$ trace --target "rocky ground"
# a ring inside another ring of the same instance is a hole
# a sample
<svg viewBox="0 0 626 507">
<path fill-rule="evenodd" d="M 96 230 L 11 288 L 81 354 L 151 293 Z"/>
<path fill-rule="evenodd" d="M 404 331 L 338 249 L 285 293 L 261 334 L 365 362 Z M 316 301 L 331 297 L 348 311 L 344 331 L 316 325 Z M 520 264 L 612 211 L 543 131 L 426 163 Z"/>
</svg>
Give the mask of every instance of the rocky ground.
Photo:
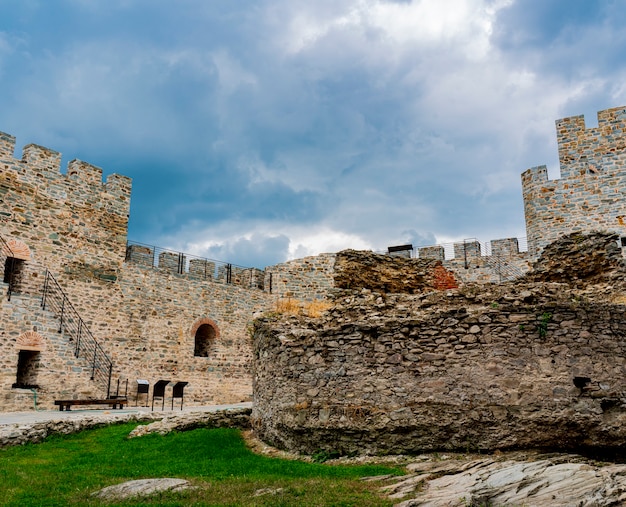
<svg viewBox="0 0 626 507">
<path fill-rule="evenodd" d="M 436 507 L 470 506 L 593 507 L 626 504 L 626 465 L 594 462 L 575 455 L 562 454 L 546 455 L 531 453 L 505 453 L 500 455 L 480 456 L 428 456 L 419 461 L 407 465 L 408 475 L 399 479 L 394 477 L 380 490 L 391 498 L 399 500 L 395 507 L 429 506 Z"/>
<path fill-rule="evenodd" d="M 600 461 L 573 454 L 557 453 L 548 454 L 534 451 L 486 454 L 434 453 L 417 456 L 362 456 L 350 458 L 344 457 L 327 461 L 328 464 L 361 464 L 374 463 L 405 467 L 408 474 L 401 476 L 366 477 L 361 480 L 381 482 L 380 494 L 398 501 L 396 507 L 428 506 L 432 507 L 499 506 L 552 507 L 593 507 L 626 505 L 626 465 Z M 243 433 L 248 446 L 256 453 L 284 459 L 302 459 L 311 462 L 311 457 L 299 455 L 271 447 L 256 438 L 251 430 Z"/>
<path fill-rule="evenodd" d="M 384 461 L 388 463 L 410 460 L 406 467 L 408 475 L 365 477 L 361 480 L 381 483 L 380 495 L 397 501 L 394 507 L 462 507 L 466 506 L 587 507 L 617 506 L 626 504 L 626 465 L 591 462 L 575 455 L 547 455 L 523 453 L 486 456 L 432 455 L 409 459 L 405 456 L 387 457 Z M 191 487 L 188 481 L 174 478 L 154 478 L 126 482 L 105 488 L 94 495 L 104 500 L 119 501 L 139 496 L 147 496 L 166 490 L 177 491 Z M 264 490 L 259 490 L 258 495 L 269 493 Z"/>
</svg>

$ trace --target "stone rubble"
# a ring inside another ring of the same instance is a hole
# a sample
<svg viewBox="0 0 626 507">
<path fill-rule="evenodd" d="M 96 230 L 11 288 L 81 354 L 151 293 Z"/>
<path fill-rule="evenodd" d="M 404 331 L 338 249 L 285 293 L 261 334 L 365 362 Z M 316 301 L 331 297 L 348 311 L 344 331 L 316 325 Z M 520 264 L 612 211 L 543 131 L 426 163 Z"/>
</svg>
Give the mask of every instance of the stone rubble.
<svg viewBox="0 0 626 507">
<path fill-rule="evenodd" d="M 145 412 L 137 413 L 80 415 L 82 416 L 77 418 L 61 418 L 44 421 L 20 424 L 0 425 L 0 448 L 31 443 L 39 443 L 52 434 L 67 434 L 76 433 L 84 430 L 117 423 L 150 421 L 164 416 Z"/>
<path fill-rule="evenodd" d="M 256 497 L 268 495 L 276 495 L 282 493 L 284 489 L 282 488 L 264 488 L 257 490 L 253 495 L 253 497 Z"/>
</svg>

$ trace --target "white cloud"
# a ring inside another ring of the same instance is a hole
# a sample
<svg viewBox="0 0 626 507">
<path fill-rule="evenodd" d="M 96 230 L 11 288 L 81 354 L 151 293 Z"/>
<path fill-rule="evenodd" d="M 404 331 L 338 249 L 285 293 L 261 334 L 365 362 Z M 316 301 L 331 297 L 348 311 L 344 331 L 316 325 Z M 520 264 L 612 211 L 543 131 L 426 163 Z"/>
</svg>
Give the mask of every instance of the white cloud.
<svg viewBox="0 0 626 507">
<path fill-rule="evenodd" d="M 381 45 L 387 51 L 411 51 L 444 47 L 455 52 L 459 51 L 471 59 L 483 59 L 489 51 L 493 23 L 498 10 L 510 4 L 512 0 L 489 2 L 482 0 L 419 0 L 399 3 L 376 0 L 352 0 L 337 3 L 335 9 L 318 9 L 317 4 L 299 5 L 288 18 L 283 33 L 283 46 L 289 54 L 296 54 L 311 49 L 325 38 L 339 37 L 341 33 L 350 33 L 359 39 L 363 51 L 379 53 Z M 387 54 L 387 61 L 394 58 L 395 54 Z M 346 51 L 346 46 L 338 46 L 339 51 Z"/>
<path fill-rule="evenodd" d="M 349 248 L 359 250 L 368 250 L 373 248 L 371 242 L 353 233 L 337 230 L 324 226 L 295 230 L 291 232 L 288 258 L 292 259 L 307 256 L 314 255 L 321 252 L 335 252 Z"/>
<path fill-rule="evenodd" d="M 228 226 L 223 223 L 214 227 L 204 227 L 194 230 L 188 228 L 179 235 L 171 238 L 167 242 L 167 248 L 199 256 L 223 261 L 227 260 L 239 265 L 262 267 L 259 263 L 267 259 L 267 264 L 285 260 L 314 255 L 324 252 L 335 252 L 349 248 L 363 250 L 368 250 L 373 248 L 371 243 L 357 234 L 346 232 L 327 225 L 302 226 L 295 224 L 281 224 L 256 222 L 252 227 L 248 224 L 229 222 Z M 188 237 L 203 238 L 212 238 L 198 241 L 184 241 Z"/>
<path fill-rule="evenodd" d="M 6 69 L 9 64 L 10 58 L 17 56 L 18 51 L 25 48 L 25 40 L 20 36 L 6 32 L 0 31 L 0 77 L 4 75 Z M 18 57 L 28 60 L 28 53 L 24 53 Z"/>
<path fill-rule="evenodd" d="M 399 44 L 438 45 L 454 42 L 462 42 L 461 49 L 468 58 L 483 58 L 489 50 L 489 38 L 496 9 L 487 6 L 482 0 L 449 0 L 445 2 L 434 0 L 405 3 L 361 2 L 365 5 L 369 4 L 369 8 L 364 10 L 366 23 L 384 31 L 387 36 Z"/>
</svg>

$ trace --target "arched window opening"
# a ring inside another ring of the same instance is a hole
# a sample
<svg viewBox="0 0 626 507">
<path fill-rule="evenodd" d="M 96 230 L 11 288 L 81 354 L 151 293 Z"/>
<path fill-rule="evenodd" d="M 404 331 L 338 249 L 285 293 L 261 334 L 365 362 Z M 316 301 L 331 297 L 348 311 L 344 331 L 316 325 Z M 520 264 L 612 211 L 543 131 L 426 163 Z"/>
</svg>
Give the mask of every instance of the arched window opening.
<svg viewBox="0 0 626 507">
<path fill-rule="evenodd" d="M 194 356 L 199 357 L 209 357 L 209 353 L 216 339 L 216 332 L 214 327 L 209 324 L 201 324 L 198 328 L 195 334 L 195 339 Z"/>
<path fill-rule="evenodd" d="M 29 248 L 26 244 L 19 240 L 12 238 L 5 242 L 2 241 L 0 252 L 0 257 L 5 256 L 4 267 L 3 282 L 9 284 L 9 297 L 11 292 L 16 291 L 19 287 L 23 274 L 25 262 L 29 261 L 31 257 Z"/>
<path fill-rule="evenodd" d="M 24 265 L 24 260 L 13 257 L 7 257 L 5 261 L 4 270 L 3 282 L 9 284 L 12 292 L 16 290 L 19 284 Z"/>
<path fill-rule="evenodd" d="M 12 257 L 8 257 L 5 259 L 4 272 L 3 283 L 9 283 L 11 282 L 14 264 L 15 259 Z"/>
</svg>

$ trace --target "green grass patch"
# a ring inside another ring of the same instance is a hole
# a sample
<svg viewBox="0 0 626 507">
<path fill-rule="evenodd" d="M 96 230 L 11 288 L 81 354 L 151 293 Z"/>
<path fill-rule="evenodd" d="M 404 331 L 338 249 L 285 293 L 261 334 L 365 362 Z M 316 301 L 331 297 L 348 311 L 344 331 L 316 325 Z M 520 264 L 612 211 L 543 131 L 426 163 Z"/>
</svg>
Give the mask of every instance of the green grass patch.
<svg viewBox="0 0 626 507">
<path fill-rule="evenodd" d="M 162 494 L 153 497 L 109 505 L 187 506 L 192 505 L 215 506 L 328 506 L 390 506 L 394 503 L 379 496 L 377 490 L 380 484 L 359 482 L 360 477 L 391 473 L 402 474 L 402 469 L 374 465 L 362 466 L 338 466 L 270 458 L 254 454 L 246 446 L 239 431 L 230 429 L 199 429 L 187 432 L 171 433 L 165 436 L 151 435 L 133 439 L 125 438 L 137 424 L 125 424 L 90 430 L 67 436 L 52 436 L 43 443 L 7 448 L 0 451 L 0 506 L 37 506 L 100 505 L 102 501 L 91 498 L 91 494 L 104 487 L 134 479 L 172 477 L 190 480 L 197 488 L 190 491 Z M 272 493 L 254 497 L 256 491 L 270 489 Z"/>
</svg>

